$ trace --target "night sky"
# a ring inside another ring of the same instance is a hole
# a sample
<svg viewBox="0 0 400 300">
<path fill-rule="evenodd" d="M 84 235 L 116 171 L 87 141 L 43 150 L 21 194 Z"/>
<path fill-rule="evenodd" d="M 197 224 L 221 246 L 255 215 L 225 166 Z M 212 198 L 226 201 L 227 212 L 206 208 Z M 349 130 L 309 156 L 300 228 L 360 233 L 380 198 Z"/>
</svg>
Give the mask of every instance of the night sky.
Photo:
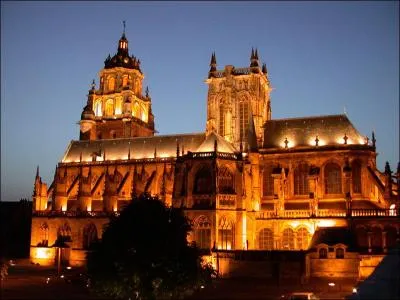
<svg viewBox="0 0 400 300">
<path fill-rule="evenodd" d="M 346 113 L 361 134 L 370 136 L 373 129 L 377 139 L 378 166 L 382 171 L 387 160 L 395 171 L 399 158 L 399 1 L 339 2 L 150 2 L 7 2 L 1 1 L 1 200 L 15 201 L 31 197 L 36 166 L 40 165 L 41 178 L 50 185 L 54 175 L 55 166 L 63 155 L 70 140 L 79 138 L 79 120 L 92 79 L 98 84 L 98 74 L 108 54 L 114 55 L 123 29 L 122 21 L 126 19 L 126 31 L 130 53 L 141 59 L 141 68 L 146 76 L 144 86 L 149 85 L 156 128 L 160 134 L 200 132 L 205 130 L 207 89 L 205 82 L 208 72 L 211 53 L 215 51 L 219 70 L 229 64 L 239 67 L 249 67 L 251 47 L 257 47 L 260 61 L 267 64 L 270 80 L 274 90 L 271 95 L 273 118 L 299 117 Z"/>
</svg>

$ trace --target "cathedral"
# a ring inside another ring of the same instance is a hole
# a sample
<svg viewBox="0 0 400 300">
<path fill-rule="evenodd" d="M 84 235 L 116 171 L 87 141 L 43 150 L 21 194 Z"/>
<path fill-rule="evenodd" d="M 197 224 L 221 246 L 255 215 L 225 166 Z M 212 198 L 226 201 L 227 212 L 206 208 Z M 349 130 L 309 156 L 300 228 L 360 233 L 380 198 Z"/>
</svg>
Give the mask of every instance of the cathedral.
<svg viewBox="0 0 400 300">
<path fill-rule="evenodd" d="M 34 263 L 53 264 L 57 258 L 70 265 L 83 265 L 90 244 L 101 238 L 102 227 L 109 222 L 110 217 L 117 215 L 132 198 L 145 192 L 157 196 L 169 206 L 182 208 L 194 227 L 188 239 L 203 249 L 222 250 L 226 252 L 259 250 L 278 251 L 309 251 L 309 273 L 324 274 L 324 269 L 316 269 L 322 259 L 338 264 L 336 259 L 347 258 L 356 262 L 349 272 L 360 273 L 360 257 L 382 257 L 395 246 L 400 234 L 399 209 L 399 167 L 394 174 L 387 163 L 384 172 L 379 171 L 376 161 L 376 140 L 373 132 L 371 138 L 360 133 L 345 114 L 279 119 L 272 119 L 271 86 L 266 65 L 260 63 L 258 49 L 251 50 L 249 67 L 226 66 L 218 70 L 216 55 L 212 54 L 207 80 L 207 118 L 204 132 L 167 135 L 155 135 L 155 118 L 152 112 L 152 98 L 142 84 L 144 77 L 139 59 L 130 54 L 125 31 L 118 42 L 117 54 L 107 57 L 99 74 L 98 86 L 93 80 L 81 115 L 79 140 L 71 141 L 56 168 L 53 182 L 49 185 L 42 181 L 38 168 L 34 184 L 30 257 Z M 325 238 L 330 233 L 337 238 L 333 245 Z"/>
</svg>

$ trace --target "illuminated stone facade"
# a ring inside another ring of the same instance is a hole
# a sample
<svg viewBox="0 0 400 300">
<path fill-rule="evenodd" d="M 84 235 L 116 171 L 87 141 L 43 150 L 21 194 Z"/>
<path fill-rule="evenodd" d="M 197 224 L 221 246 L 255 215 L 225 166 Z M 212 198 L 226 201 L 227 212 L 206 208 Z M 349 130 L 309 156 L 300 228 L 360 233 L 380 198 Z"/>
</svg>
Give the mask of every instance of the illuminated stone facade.
<svg viewBox="0 0 400 300">
<path fill-rule="evenodd" d="M 102 227 L 129 202 L 132 196 L 146 192 L 158 196 L 168 205 L 182 208 L 194 224 L 189 239 L 204 249 L 237 250 L 309 250 L 314 233 L 325 228 L 342 227 L 357 233 L 357 248 L 345 254 L 356 262 L 357 253 L 382 254 L 395 245 L 400 229 L 398 214 L 398 182 L 394 182 L 389 166 L 381 173 L 376 166 L 376 141 L 374 135 L 370 140 L 358 132 L 345 115 L 335 115 L 286 119 L 272 119 L 270 94 L 271 88 L 265 64 L 260 67 L 257 50 L 252 50 L 249 67 L 241 68 L 227 66 L 222 70 L 217 70 L 216 55 L 212 55 L 208 80 L 207 120 L 205 133 L 195 133 L 154 136 L 154 118 L 151 112 L 151 100 L 148 91 L 142 96 L 142 73 L 139 60 L 129 54 L 127 40 L 124 33 L 119 41 L 117 54 L 106 59 L 105 66 L 99 73 L 100 89 L 93 84 L 81 116 L 79 141 L 71 141 L 62 159 L 57 166 L 52 184 L 48 188 L 37 173 L 35 181 L 31 244 L 31 259 L 36 262 L 53 263 L 55 255 L 54 245 L 68 245 L 62 259 L 71 264 L 84 264 L 85 253 L 93 240 L 101 238 Z M 311 267 L 319 264 L 314 261 L 322 244 L 309 258 Z M 309 270 L 311 274 L 326 274 L 322 270 Z M 355 266 L 343 266 L 343 270 L 354 271 Z"/>
</svg>

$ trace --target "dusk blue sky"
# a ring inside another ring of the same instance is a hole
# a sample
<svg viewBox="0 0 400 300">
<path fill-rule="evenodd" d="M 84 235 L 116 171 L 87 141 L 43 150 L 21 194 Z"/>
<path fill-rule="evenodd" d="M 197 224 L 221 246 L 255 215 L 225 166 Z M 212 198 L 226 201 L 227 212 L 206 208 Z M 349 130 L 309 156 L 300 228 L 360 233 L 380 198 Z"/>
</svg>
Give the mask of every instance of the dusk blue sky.
<svg viewBox="0 0 400 300">
<path fill-rule="evenodd" d="M 17 201 L 21 198 L 31 198 L 36 168 L 39 164 L 42 179 L 50 185 L 53 179 L 55 166 L 63 155 L 70 140 L 79 138 L 78 122 L 93 78 L 98 82 L 97 76 L 108 54 L 114 55 L 122 30 L 122 21 L 126 20 L 129 51 L 141 60 L 141 67 L 150 90 L 156 127 L 160 134 L 200 132 L 205 130 L 207 86 L 204 82 L 207 76 L 211 53 L 215 50 L 219 70 L 229 64 L 239 67 L 249 67 L 251 47 L 257 47 L 261 62 L 266 62 L 273 90 L 271 97 L 273 118 L 299 117 L 343 113 L 345 108 L 349 118 L 361 134 L 371 136 L 371 131 L 375 130 L 377 140 L 378 166 L 382 171 L 387 160 L 395 171 L 399 158 L 399 2 L 345 2 L 286 2 L 7 2 L 1 1 L 1 200 Z"/>
</svg>

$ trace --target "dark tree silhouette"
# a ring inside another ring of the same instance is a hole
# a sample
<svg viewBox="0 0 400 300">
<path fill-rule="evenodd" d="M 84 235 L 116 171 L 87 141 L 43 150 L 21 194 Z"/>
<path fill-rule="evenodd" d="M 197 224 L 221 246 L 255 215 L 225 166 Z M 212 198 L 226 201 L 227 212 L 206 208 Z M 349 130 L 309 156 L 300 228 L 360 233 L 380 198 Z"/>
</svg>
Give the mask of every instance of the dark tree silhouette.
<svg viewBox="0 0 400 300">
<path fill-rule="evenodd" d="M 87 266 L 92 288 L 96 293 L 113 298 L 136 299 L 180 299 L 190 294 L 201 286 L 210 282 L 214 271 L 211 266 L 202 263 L 198 248 L 193 245 L 189 245 L 186 238 L 191 225 L 181 210 L 167 207 L 157 198 L 145 194 L 135 199 L 121 212 L 120 216 L 112 219 L 104 231 L 101 241 L 93 245 L 92 249 L 88 254 Z"/>
</svg>

